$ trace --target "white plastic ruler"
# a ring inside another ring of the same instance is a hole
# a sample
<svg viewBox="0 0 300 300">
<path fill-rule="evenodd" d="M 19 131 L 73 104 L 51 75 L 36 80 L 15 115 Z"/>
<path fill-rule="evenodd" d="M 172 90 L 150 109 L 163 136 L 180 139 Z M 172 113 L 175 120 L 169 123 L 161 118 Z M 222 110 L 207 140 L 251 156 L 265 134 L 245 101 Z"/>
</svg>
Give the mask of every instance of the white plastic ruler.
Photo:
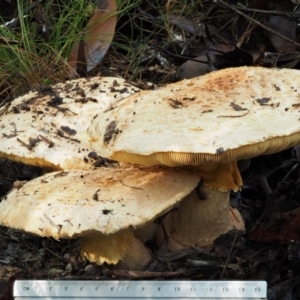
<svg viewBox="0 0 300 300">
<path fill-rule="evenodd" d="M 84 300 L 107 299 L 112 300 L 133 299 L 137 300 L 141 299 L 172 299 L 176 300 L 185 299 L 252 299 L 267 299 L 267 283 L 263 281 L 182 281 L 178 280 L 174 281 L 155 281 L 151 280 L 135 281 L 115 281 L 111 280 L 105 281 L 86 281 L 68 280 L 64 281 L 60 280 L 16 280 L 14 284 L 13 291 L 14 299 L 39 299 L 56 300 L 61 299 Z"/>
</svg>

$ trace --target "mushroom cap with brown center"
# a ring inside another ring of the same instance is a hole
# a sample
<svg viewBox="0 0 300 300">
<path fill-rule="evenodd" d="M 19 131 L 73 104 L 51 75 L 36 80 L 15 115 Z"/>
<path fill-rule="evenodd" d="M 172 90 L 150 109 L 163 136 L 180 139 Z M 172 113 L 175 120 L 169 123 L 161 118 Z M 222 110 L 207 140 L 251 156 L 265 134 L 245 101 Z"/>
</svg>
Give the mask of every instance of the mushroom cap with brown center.
<svg viewBox="0 0 300 300">
<path fill-rule="evenodd" d="M 92 120 L 100 111 L 109 108 L 110 104 L 127 96 L 131 95 L 139 89 L 127 84 L 124 79 L 110 77 L 106 78 L 95 77 L 88 79 L 78 79 L 44 88 L 39 91 L 33 91 L 16 99 L 7 107 L 2 107 L 0 111 L 0 134 L 1 138 L 0 149 L 0 157 L 31 165 L 35 165 L 56 170 L 80 168 L 85 169 L 89 168 L 94 160 L 88 159 L 88 154 L 92 151 L 86 131 Z"/>
<path fill-rule="evenodd" d="M 211 169 L 218 169 L 220 164 L 229 164 L 232 169 L 231 174 L 239 173 L 231 163 L 238 160 L 250 158 L 259 155 L 277 152 L 300 143 L 300 71 L 287 69 L 270 69 L 259 67 L 240 67 L 225 69 L 195 78 L 171 84 L 157 90 L 140 92 L 117 103 L 112 110 L 101 112 L 88 129 L 93 147 L 103 155 L 117 160 L 149 165 L 162 164 L 170 166 L 203 166 L 204 172 L 210 173 Z M 236 186 L 242 184 L 238 175 L 233 175 Z M 205 183 L 207 175 L 202 174 Z M 234 184 L 229 188 L 234 188 Z"/>
</svg>

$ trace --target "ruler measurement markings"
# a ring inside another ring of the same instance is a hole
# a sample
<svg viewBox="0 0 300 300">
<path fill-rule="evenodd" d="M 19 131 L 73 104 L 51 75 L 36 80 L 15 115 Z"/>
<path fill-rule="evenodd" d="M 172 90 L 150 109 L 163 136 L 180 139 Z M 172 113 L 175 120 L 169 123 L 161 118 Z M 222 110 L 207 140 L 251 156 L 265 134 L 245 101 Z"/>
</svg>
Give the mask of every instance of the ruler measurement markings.
<svg viewBox="0 0 300 300">
<path fill-rule="evenodd" d="M 74 297 L 80 297 L 88 299 L 88 297 L 101 299 L 101 297 L 109 299 L 120 298 L 124 299 L 128 298 L 143 299 L 151 298 L 160 299 L 191 299 L 195 298 L 202 299 L 207 299 L 211 298 L 220 299 L 266 299 L 266 283 L 261 281 L 151 281 L 76 281 L 34 280 L 30 281 L 22 280 L 15 283 L 14 292 L 14 297 L 33 297 L 40 298 L 43 296 L 51 297 L 48 299 L 58 299 L 58 297 L 64 297 L 64 299 L 74 299 Z"/>
</svg>

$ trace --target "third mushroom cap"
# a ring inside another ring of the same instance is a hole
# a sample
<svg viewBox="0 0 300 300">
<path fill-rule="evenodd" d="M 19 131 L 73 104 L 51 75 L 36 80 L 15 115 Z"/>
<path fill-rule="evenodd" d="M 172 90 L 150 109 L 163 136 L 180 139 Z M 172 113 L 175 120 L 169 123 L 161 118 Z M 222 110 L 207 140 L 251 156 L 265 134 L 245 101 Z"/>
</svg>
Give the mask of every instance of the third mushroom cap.
<svg viewBox="0 0 300 300">
<path fill-rule="evenodd" d="M 132 230 L 143 226 L 168 211 L 197 186 L 199 178 L 191 173 L 166 167 L 146 167 L 125 165 L 114 168 L 101 168 L 94 170 L 71 170 L 64 172 L 59 171 L 50 173 L 28 182 L 19 189 L 15 189 L 8 194 L 0 204 L 0 225 L 22 230 L 46 237 L 52 237 L 56 239 L 82 237 L 82 255 L 101 264 L 105 262 L 116 264 L 119 260 L 123 260 L 129 267 L 135 269 L 149 262 L 150 257 L 145 247 L 133 237 Z"/>
</svg>

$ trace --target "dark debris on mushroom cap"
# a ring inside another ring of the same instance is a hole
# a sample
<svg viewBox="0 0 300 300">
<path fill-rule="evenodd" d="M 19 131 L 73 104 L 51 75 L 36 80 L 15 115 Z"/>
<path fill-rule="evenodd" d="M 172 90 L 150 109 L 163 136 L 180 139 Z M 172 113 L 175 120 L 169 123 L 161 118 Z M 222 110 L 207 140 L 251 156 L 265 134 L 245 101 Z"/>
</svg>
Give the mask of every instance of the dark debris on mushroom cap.
<svg viewBox="0 0 300 300">
<path fill-rule="evenodd" d="M 124 79 L 112 77 L 105 78 L 95 77 L 86 79 L 78 79 L 55 85 L 41 91 L 33 91 L 14 100 L 8 108 L 0 109 L 0 134 L 2 138 L 0 148 L 0 157 L 27 164 L 39 166 L 53 170 L 70 169 L 88 169 L 95 162 L 87 156 L 93 150 L 89 142 L 90 138 L 87 134 L 87 129 L 95 115 L 101 111 L 108 108 L 112 102 L 122 99 L 137 92 L 138 88 L 126 83 Z"/>
</svg>

